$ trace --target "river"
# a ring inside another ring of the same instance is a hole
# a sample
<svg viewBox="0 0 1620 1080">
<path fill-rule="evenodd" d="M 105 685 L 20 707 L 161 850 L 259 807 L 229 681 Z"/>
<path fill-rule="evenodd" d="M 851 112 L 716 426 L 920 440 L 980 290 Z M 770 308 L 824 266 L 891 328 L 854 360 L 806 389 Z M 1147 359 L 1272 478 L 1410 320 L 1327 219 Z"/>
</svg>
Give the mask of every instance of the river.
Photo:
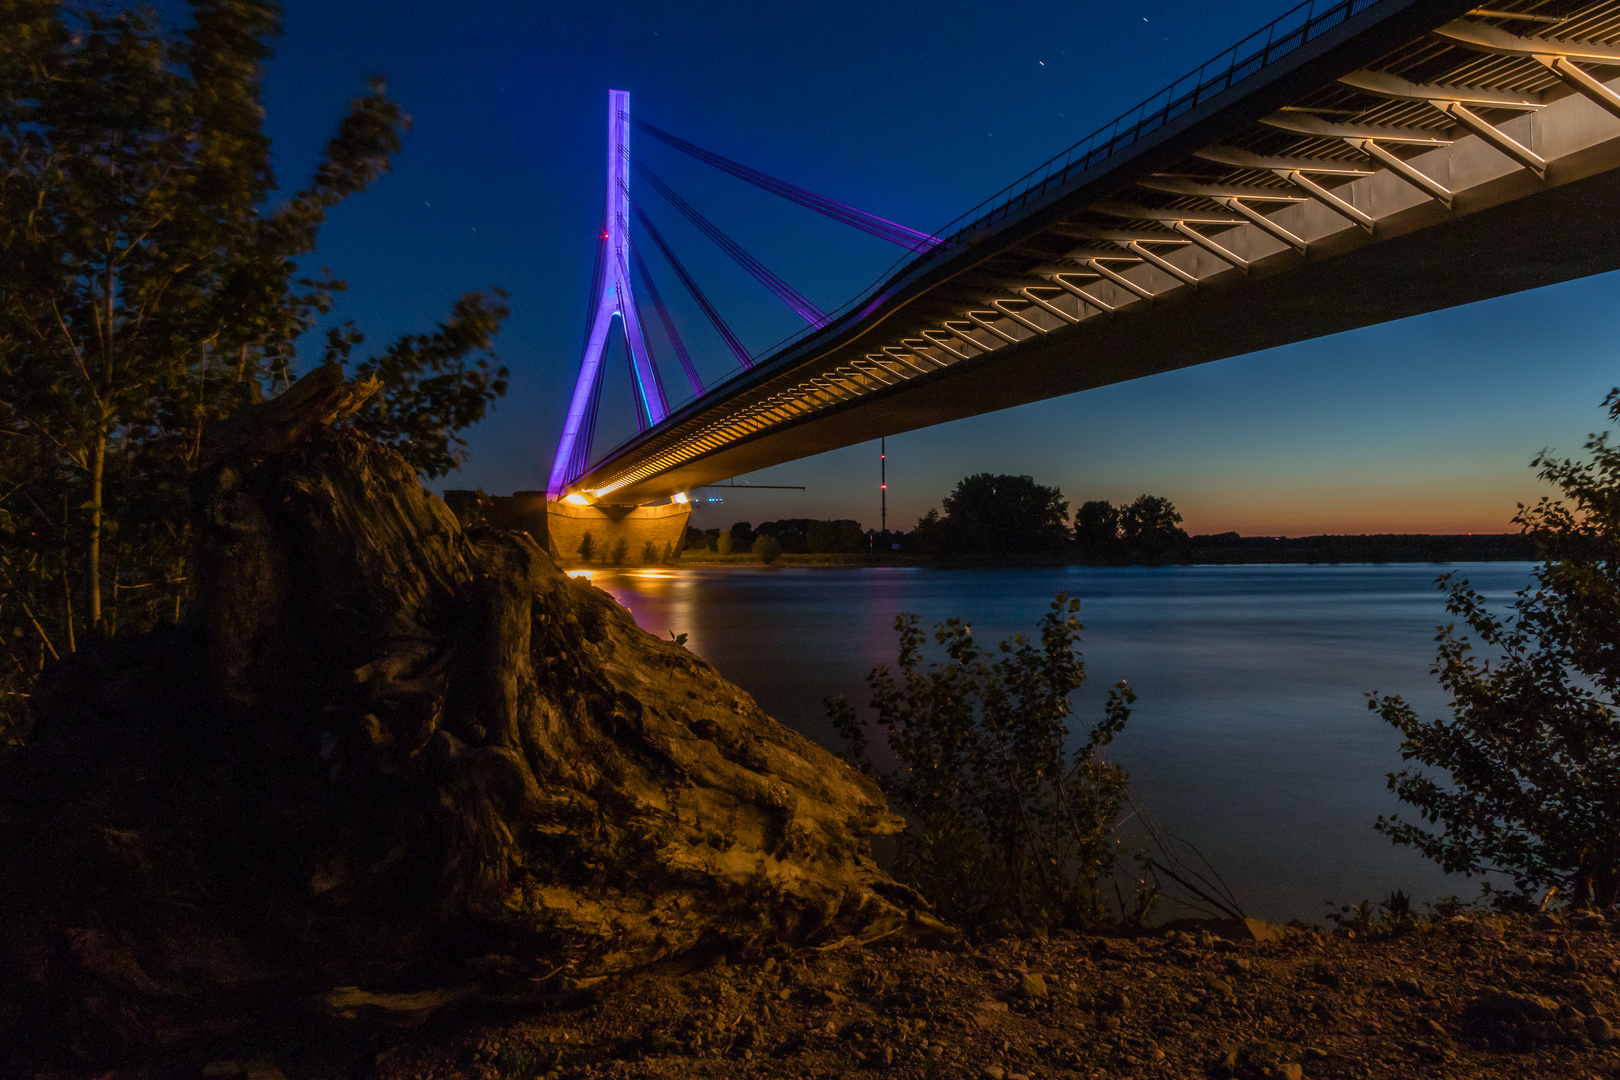
<svg viewBox="0 0 1620 1080">
<path fill-rule="evenodd" d="M 1425 860 L 1372 830 L 1374 818 L 1404 809 L 1386 789 L 1385 774 L 1401 767 L 1398 734 L 1367 709 L 1365 692 L 1400 693 L 1426 716 L 1445 715 L 1443 695 L 1430 675 L 1436 625 L 1450 621 L 1434 583 L 1437 574 L 1455 569 L 1501 609 L 1531 580 L 1531 563 L 1292 565 L 995 569 L 691 567 L 595 570 L 594 582 L 624 604 L 642 627 L 658 635 L 687 634 L 687 646 L 745 689 L 774 717 L 830 747 L 836 744 L 820 702 L 837 693 L 864 706 L 867 671 L 896 657 L 895 614 L 912 610 L 927 626 L 960 615 L 987 646 L 1019 632 L 1032 632 L 1056 591 L 1081 598 L 1088 683 L 1075 697 L 1077 731 L 1097 718 L 1108 687 L 1126 678 L 1139 694 L 1133 717 L 1109 753 L 1129 769 L 1136 799 L 1160 826 L 1190 841 L 1220 873 L 1249 914 L 1273 920 L 1323 921 L 1326 899 L 1354 903 L 1401 889 L 1420 903 L 1453 894 L 1474 898 L 1478 884 L 1445 876 Z"/>
</svg>

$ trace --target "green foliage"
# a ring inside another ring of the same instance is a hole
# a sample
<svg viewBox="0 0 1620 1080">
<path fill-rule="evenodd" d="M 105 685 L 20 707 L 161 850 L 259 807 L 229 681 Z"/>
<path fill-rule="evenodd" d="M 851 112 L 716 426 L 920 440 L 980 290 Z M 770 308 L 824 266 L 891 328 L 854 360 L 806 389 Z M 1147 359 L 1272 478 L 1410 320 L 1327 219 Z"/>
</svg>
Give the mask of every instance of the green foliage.
<svg viewBox="0 0 1620 1080">
<path fill-rule="evenodd" d="M 992 555 L 1045 553 L 1059 549 L 1067 539 L 1066 517 L 1068 505 L 1059 488 L 1037 485 L 1030 476 L 993 475 L 985 473 L 965 477 L 942 503 L 944 515 L 918 521 L 919 544 L 932 555 Z"/>
<path fill-rule="evenodd" d="M 386 172 L 410 122 L 379 80 L 351 104 L 306 187 L 281 196 L 263 126 L 262 66 L 279 26 L 279 7 L 267 0 L 191 0 L 191 29 L 175 33 L 147 8 L 120 11 L 101 4 L 0 1 L 0 403 L 0 506 L 9 527 L 0 537 L 0 737 L 17 738 L 19 708 L 43 659 L 76 649 L 88 633 L 134 633 L 183 616 L 190 589 L 187 493 L 210 424 L 292 378 L 296 343 L 345 286 L 325 273 L 301 277 L 297 260 L 313 251 L 327 211 Z M 400 448 L 427 475 L 440 475 L 454 462 L 457 434 L 505 390 L 505 374 L 487 350 L 506 308 L 475 294 L 461 299 L 435 335 L 408 337 L 358 368 L 386 384 L 360 425 Z M 331 340 L 331 358 L 344 359 L 360 337 L 345 329 Z"/>
<path fill-rule="evenodd" d="M 1117 508 L 1103 499 L 1085 502 L 1075 514 L 1074 537 L 1082 556 L 1089 559 L 1161 562 L 1186 549 L 1190 542 L 1186 532 L 1179 527 L 1183 519 L 1169 499 L 1144 493 L 1131 503 Z"/>
<path fill-rule="evenodd" d="M 1083 556 L 1091 558 L 1108 558 L 1116 552 L 1120 538 L 1120 511 L 1106 500 L 1091 500 L 1082 504 L 1074 515 L 1074 536 Z"/>
<path fill-rule="evenodd" d="M 595 539 L 592 533 L 587 530 L 583 534 L 577 547 L 576 552 L 584 562 L 590 562 L 596 554 L 597 548 Z"/>
<path fill-rule="evenodd" d="M 723 556 L 731 554 L 733 550 L 734 537 L 734 533 L 729 531 L 721 531 L 717 537 L 717 553 Z"/>
<path fill-rule="evenodd" d="M 1394 890 L 1376 905 L 1365 899 L 1357 905 L 1335 903 L 1330 900 L 1325 902 L 1329 908 L 1325 918 L 1340 929 L 1367 932 L 1379 926 L 1386 931 L 1396 931 L 1409 928 L 1416 924 L 1418 918 L 1412 907 L 1410 896 L 1402 890 Z"/>
<path fill-rule="evenodd" d="M 762 533 L 756 537 L 751 553 L 763 563 L 770 564 L 778 560 L 783 553 L 782 545 L 775 537 L 767 534 Z"/>
<path fill-rule="evenodd" d="M 492 298 L 476 292 L 464 295 L 453 304 L 451 314 L 432 334 L 402 336 L 383 355 L 354 365 L 356 378 L 379 377 L 384 387 L 355 418 L 355 427 L 399 451 L 420 474 L 431 478 L 446 475 L 465 460 L 465 441 L 458 433 L 482 419 L 491 403 L 506 393 L 508 372 L 493 353 L 493 341 L 509 311 L 504 290 L 496 289 Z M 328 361 L 345 359 L 358 335 L 329 331 Z"/>
<path fill-rule="evenodd" d="M 850 553 L 868 550 L 867 537 L 858 522 L 850 519 L 838 520 L 810 521 L 806 530 L 806 548 L 809 553 Z"/>
<path fill-rule="evenodd" d="M 1613 704 L 1620 690 L 1620 452 L 1604 432 L 1587 440 L 1588 461 L 1559 460 L 1544 452 L 1533 461 L 1541 478 L 1559 486 L 1563 497 L 1520 508 L 1515 520 L 1537 543 L 1545 558 L 1505 618 L 1490 613 L 1484 598 L 1453 573 L 1438 578 L 1450 612 L 1462 618 L 1495 658 L 1481 663 L 1452 624 L 1439 629 L 1435 673 L 1451 700 L 1451 720 L 1424 720 L 1399 696 L 1369 695 L 1369 707 L 1402 733 L 1401 758 L 1443 771 L 1443 778 L 1410 768 L 1389 775 L 1389 788 L 1420 813 L 1422 824 L 1394 815 L 1374 825 L 1396 843 L 1410 845 L 1451 873 L 1507 876 L 1522 905 L 1536 892 L 1555 888 L 1579 908 L 1620 903 L 1620 723 Z M 1619 389 L 1605 398 L 1611 420 L 1620 421 Z"/>
<path fill-rule="evenodd" d="M 1042 620 L 1038 643 L 1020 635 L 991 651 L 980 648 L 960 618 L 938 625 L 933 637 L 948 659 L 923 666 L 924 635 L 914 614 L 898 616 L 899 678 L 885 665 L 870 672 L 871 704 L 895 769 L 881 768 L 871 755 L 870 726 L 842 697 L 826 701 L 830 719 L 847 745 L 845 759 L 875 777 L 889 799 L 910 821 L 900 840 L 896 874 L 919 890 L 946 920 L 975 932 L 1096 923 L 1110 915 L 1104 888 L 1115 872 L 1127 773 L 1101 755 L 1129 718 L 1135 695 L 1124 682 L 1112 688 L 1102 716 L 1078 749 L 1070 750 L 1070 696 L 1086 679 L 1079 643 L 1078 601 L 1059 594 Z M 1144 918 L 1149 904 L 1145 884 L 1135 905 L 1120 896 L 1116 915 Z"/>
<path fill-rule="evenodd" d="M 1184 518 L 1167 498 L 1143 494 L 1119 511 L 1121 541 L 1134 558 L 1159 561 L 1188 543 L 1187 533 L 1179 527 Z"/>
</svg>

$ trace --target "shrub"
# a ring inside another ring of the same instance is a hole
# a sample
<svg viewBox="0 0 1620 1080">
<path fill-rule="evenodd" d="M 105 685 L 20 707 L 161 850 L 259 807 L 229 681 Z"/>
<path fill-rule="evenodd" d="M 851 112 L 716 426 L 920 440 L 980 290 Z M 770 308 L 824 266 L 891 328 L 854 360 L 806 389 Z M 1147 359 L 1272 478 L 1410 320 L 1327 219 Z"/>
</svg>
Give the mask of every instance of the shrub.
<svg viewBox="0 0 1620 1080">
<path fill-rule="evenodd" d="M 583 534 L 576 551 L 584 562 L 590 562 L 596 553 L 596 544 L 592 532 L 587 531 Z"/>
<path fill-rule="evenodd" d="M 1445 772 L 1440 778 L 1407 768 L 1388 776 L 1389 788 L 1437 831 L 1394 815 L 1374 825 L 1395 842 L 1412 846 L 1450 873 L 1507 876 L 1517 894 L 1498 894 L 1497 903 L 1524 906 L 1533 893 L 1550 888 L 1569 895 L 1576 908 L 1620 903 L 1620 721 L 1613 705 L 1620 691 L 1620 452 L 1603 433 L 1588 439 L 1588 462 L 1553 459 L 1545 451 L 1533 461 L 1541 478 L 1557 484 L 1569 502 L 1543 497 L 1532 509 L 1521 505 L 1514 521 L 1536 540 L 1545 560 L 1535 571 L 1535 585 L 1520 592 L 1510 614 L 1501 619 L 1487 611 L 1485 599 L 1454 573 L 1439 577 L 1450 613 L 1460 616 L 1499 658 L 1480 664 L 1452 625 L 1440 627 L 1435 673 L 1451 699 L 1452 720 L 1424 721 L 1401 697 L 1369 695 L 1368 705 L 1402 733 L 1401 757 Z M 1605 398 L 1611 420 L 1620 421 L 1620 389 Z"/>
<path fill-rule="evenodd" d="M 717 553 L 723 556 L 730 555 L 733 549 L 733 534 L 729 531 L 720 531 L 717 536 L 717 542 L 716 547 Z"/>
<path fill-rule="evenodd" d="M 1086 678 L 1079 649 L 1078 601 L 1059 594 L 1042 620 L 1038 643 L 1019 635 L 993 652 L 980 648 L 960 618 L 939 624 L 934 635 L 949 661 L 921 667 L 924 635 L 910 613 L 897 617 L 900 678 L 883 665 L 867 676 L 877 720 L 897 769 L 878 769 L 870 754 L 869 726 L 842 697 L 826 700 L 829 717 L 847 745 L 846 760 L 873 776 L 910 824 L 899 840 L 896 875 L 922 892 L 944 919 L 975 933 L 993 933 L 1008 929 L 1092 924 L 1110 917 L 1104 886 L 1114 875 L 1127 776 L 1122 766 L 1104 761 L 1101 752 L 1124 727 L 1136 696 L 1123 681 L 1111 690 L 1102 717 L 1076 752 L 1068 750 L 1070 696 Z M 1144 884 L 1129 903 L 1116 890 L 1117 916 L 1140 921 L 1153 899 Z"/>
<path fill-rule="evenodd" d="M 773 563 L 783 555 L 782 544 L 773 536 L 766 534 L 760 534 L 756 538 L 751 551 L 762 563 L 769 564 Z"/>
<path fill-rule="evenodd" d="M 653 565 L 661 562 L 660 551 L 658 547 L 654 541 L 649 539 L 644 544 L 641 555 L 641 561 L 645 564 Z"/>
<path fill-rule="evenodd" d="M 623 565 L 628 555 L 628 540 L 621 536 L 615 543 L 611 549 L 610 560 L 614 566 Z"/>
</svg>

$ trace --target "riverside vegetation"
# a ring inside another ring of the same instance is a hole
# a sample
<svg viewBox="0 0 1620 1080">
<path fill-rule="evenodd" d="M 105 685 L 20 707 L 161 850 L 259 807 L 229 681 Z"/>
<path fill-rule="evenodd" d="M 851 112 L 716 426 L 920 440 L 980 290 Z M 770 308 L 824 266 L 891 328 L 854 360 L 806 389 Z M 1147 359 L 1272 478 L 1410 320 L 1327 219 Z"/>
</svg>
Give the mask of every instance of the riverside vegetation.
<svg viewBox="0 0 1620 1080">
<path fill-rule="evenodd" d="M 812 564 L 863 560 L 977 564 L 992 563 L 1122 565 L 1290 563 L 1427 562 L 1534 559 L 1537 552 L 1533 538 L 1523 534 L 1306 536 L 1302 537 L 1241 536 L 1235 533 L 1189 535 L 1181 527 L 1182 515 L 1168 498 L 1146 494 L 1118 507 L 1103 499 L 1082 502 L 1069 522 L 1068 503 L 1058 488 L 1041 485 L 1028 476 L 978 474 L 964 478 L 943 501 L 944 513 L 931 508 L 910 532 L 865 530 L 854 520 L 786 519 L 761 523 L 735 522 L 729 530 L 688 528 L 684 548 L 689 557 L 731 559 L 753 552 L 761 536 L 770 536 L 787 556 L 809 556 Z"/>
</svg>

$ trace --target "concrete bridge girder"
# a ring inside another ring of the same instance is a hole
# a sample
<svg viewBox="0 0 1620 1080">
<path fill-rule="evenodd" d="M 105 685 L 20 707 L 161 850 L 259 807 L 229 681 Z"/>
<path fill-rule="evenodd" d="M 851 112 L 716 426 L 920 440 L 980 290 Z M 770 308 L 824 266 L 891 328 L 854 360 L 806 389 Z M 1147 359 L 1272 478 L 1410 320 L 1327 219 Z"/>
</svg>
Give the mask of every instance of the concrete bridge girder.
<svg viewBox="0 0 1620 1080">
<path fill-rule="evenodd" d="M 1620 267 L 1620 230 L 1613 228 L 1620 163 L 1620 92 L 1578 67 L 1561 74 L 1559 56 L 1524 56 L 1547 71 L 1550 88 L 1531 94 L 1381 77 L 1365 59 L 1327 79 L 1409 110 L 1401 123 L 1327 122 L 1269 110 L 1252 117 L 1246 130 L 1275 129 L 1314 150 L 1267 152 L 1227 143 L 1256 140 L 1233 129 L 1175 156 L 1146 156 L 1136 175 L 1117 177 L 1111 194 L 1036 209 L 1034 225 L 981 252 L 946 252 L 934 261 L 963 265 L 913 290 L 870 321 L 764 379 L 757 400 L 791 401 L 800 408 L 746 427 L 710 424 L 701 438 L 685 433 L 701 413 L 628 447 L 583 478 L 626 500 L 645 499 L 865 439 L 1529 287 Z M 1179 175 L 1214 166 L 1229 170 L 1226 182 Z M 1139 205 L 1132 192 L 1159 193 L 1168 205 Z M 1486 118 L 1468 106 L 1514 112 Z M 1051 252 L 1062 249 L 1076 256 L 1053 264 Z M 1027 236 L 1052 236 L 1056 243 L 1026 243 Z"/>
</svg>

